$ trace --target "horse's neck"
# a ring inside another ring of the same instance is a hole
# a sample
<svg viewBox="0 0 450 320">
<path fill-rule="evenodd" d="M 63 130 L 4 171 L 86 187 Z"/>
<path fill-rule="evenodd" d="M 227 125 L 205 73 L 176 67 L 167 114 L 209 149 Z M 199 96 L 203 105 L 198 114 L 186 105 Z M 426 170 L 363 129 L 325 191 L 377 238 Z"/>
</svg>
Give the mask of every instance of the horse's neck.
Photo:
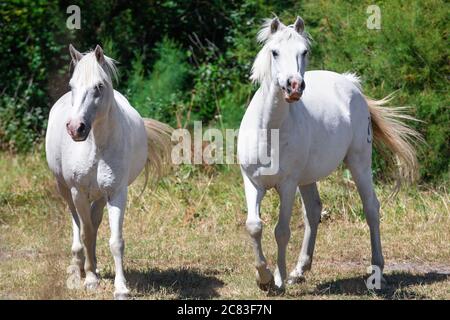
<svg viewBox="0 0 450 320">
<path fill-rule="evenodd" d="M 284 99 L 283 95 L 281 91 L 275 84 L 271 83 L 265 87 L 260 87 L 261 93 L 261 97 L 262 101 L 258 109 L 258 127 L 261 129 L 279 129 L 287 116 L 289 112 L 289 105 Z"/>
<path fill-rule="evenodd" d="M 107 146 L 111 145 L 115 145 L 116 143 L 120 143 L 121 128 L 120 125 L 120 112 L 119 107 L 115 99 L 112 99 L 112 102 L 108 112 L 103 118 L 98 120 L 95 124 L 92 129 L 92 134 L 93 138 L 92 141 L 95 145 L 96 149 L 104 150 Z"/>
</svg>

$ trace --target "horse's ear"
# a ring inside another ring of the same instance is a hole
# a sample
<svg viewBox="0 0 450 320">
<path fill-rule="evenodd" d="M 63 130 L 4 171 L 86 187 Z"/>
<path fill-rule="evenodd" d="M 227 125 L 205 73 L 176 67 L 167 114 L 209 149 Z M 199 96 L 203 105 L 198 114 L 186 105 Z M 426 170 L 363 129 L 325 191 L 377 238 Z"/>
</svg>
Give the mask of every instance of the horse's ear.
<svg viewBox="0 0 450 320">
<path fill-rule="evenodd" d="M 74 65 L 79 61 L 82 59 L 83 55 L 78 51 L 75 48 L 72 44 L 69 44 L 69 50 L 72 60 L 74 64 Z"/>
<path fill-rule="evenodd" d="M 270 24 L 270 30 L 271 34 L 273 34 L 279 30 L 280 26 L 280 21 L 278 17 L 273 18 Z"/>
<path fill-rule="evenodd" d="M 298 15 L 294 24 L 294 28 L 298 33 L 302 34 L 304 30 L 304 20 L 299 16 Z"/>
<path fill-rule="evenodd" d="M 97 45 L 94 51 L 96 59 L 97 59 L 98 63 L 102 64 L 105 60 L 103 50 L 99 45 Z"/>
</svg>

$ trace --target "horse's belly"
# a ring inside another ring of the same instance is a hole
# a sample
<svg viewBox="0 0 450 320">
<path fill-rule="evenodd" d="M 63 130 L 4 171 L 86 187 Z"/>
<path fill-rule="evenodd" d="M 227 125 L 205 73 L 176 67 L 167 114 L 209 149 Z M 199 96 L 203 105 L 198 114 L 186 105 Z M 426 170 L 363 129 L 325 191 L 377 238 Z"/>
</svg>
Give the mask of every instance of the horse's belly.
<svg viewBox="0 0 450 320">
<path fill-rule="evenodd" d="M 324 166 L 320 168 L 317 168 L 317 165 L 313 165 L 305 167 L 305 169 L 299 179 L 299 185 L 307 185 L 315 182 L 327 177 L 328 176 L 334 171 L 335 171 L 340 162 L 337 162 L 337 163 L 331 166 L 326 167 Z"/>
<path fill-rule="evenodd" d="M 336 170 L 336 169 L 343 160 L 347 152 L 347 147 L 343 147 L 336 150 L 332 153 L 324 154 L 315 154 L 311 155 L 303 168 L 299 177 L 299 185 L 304 185 L 312 183 L 320 180 L 326 177 Z"/>
<path fill-rule="evenodd" d="M 127 183 L 130 185 L 133 183 L 143 170 L 145 166 L 147 159 L 147 154 L 142 152 L 139 153 L 141 154 L 137 154 L 135 158 L 132 162 L 130 167 L 130 171 Z"/>
</svg>

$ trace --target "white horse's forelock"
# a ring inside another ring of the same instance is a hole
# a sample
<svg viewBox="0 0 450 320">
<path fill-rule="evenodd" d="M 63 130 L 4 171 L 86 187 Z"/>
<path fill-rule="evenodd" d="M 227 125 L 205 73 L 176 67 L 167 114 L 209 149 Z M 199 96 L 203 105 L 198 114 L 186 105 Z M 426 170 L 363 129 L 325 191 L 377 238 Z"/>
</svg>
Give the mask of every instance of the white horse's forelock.
<svg viewBox="0 0 450 320">
<path fill-rule="evenodd" d="M 272 34 L 271 27 L 272 19 L 265 19 L 263 24 L 257 35 L 257 41 L 263 45 L 263 46 L 256 58 L 252 67 L 250 79 L 251 79 L 253 83 L 261 84 L 265 81 L 271 81 L 271 59 L 269 47 L 273 43 L 292 39 L 304 42 L 307 48 L 309 48 L 311 43 L 311 36 L 306 32 L 298 33 L 293 27 L 293 25 L 286 26 L 280 22 L 280 26 L 278 31 Z"/>
<path fill-rule="evenodd" d="M 108 83 L 112 85 L 112 81 L 113 79 L 117 80 L 117 69 L 115 64 L 115 60 L 104 55 L 104 61 L 103 66 L 98 62 L 94 51 L 90 51 L 83 56 L 81 60 L 76 63 L 72 77 L 70 83 L 88 87 L 97 85 L 100 83 Z"/>
</svg>

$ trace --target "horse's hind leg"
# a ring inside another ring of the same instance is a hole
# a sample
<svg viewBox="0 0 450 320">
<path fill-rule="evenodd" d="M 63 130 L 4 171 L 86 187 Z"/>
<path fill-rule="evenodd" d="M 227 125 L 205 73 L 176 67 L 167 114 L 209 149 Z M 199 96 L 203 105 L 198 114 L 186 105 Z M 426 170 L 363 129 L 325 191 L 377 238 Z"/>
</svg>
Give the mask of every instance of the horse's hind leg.
<svg viewBox="0 0 450 320">
<path fill-rule="evenodd" d="M 298 261 L 294 270 L 290 273 L 288 283 L 292 284 L 304 281 L 304 272 L 310 270 L 312 263 L 317 231 L 320 220 L 322 208 L 321 202 L 316 183 L 315 183 L 299 187 L 303 201 L 304 219 L 305 228 L 304 233 L 304 237 Z"/>
<path fill-rule="evenodd" d="M 257 278 L 256 282 L 260 289 L 265 291 L 269 290 L 273 283 L 273 278 L 272 274 L 267 266 L 267 262 L 263 252 L 261 240 L 262 236 L 262 230 L 263 226 L 260 217 L 260 205 L 266 191 L 256 188 L 244 172 L 243 177 L 245 190 L 245 194 L 248 214 L 247 212 L 246 228 L 252 240 L 253 247 L 256 261 L 255 266 L 257 270 Z"/>
<path fill-rule="evenodd" d="M 380 236 L 380 220 L 379 213 L 380 205 L 375 193 L 373 185 L 371 167 L 371 157 L 370 153 L 350 153 L 346 158 L 345 162 L 350 170 L 356 185 L 363 204 L 363 209 L 370 231 L 372 257 L 371 262 L 373 266 L 377 266 L 382 273 L 384 266 L 384 259 L 382 254 L 382 250 Z M 381 285 L 385 285 L 385 281 L 381 275 Z"/>
<path fill-rule="evenodd" d="M 71 263 L 67 269 L 69 276 L 67 284 L 70 289 L 77 288 L 81 287 L 81 277 L 84 272 L 84 268 L 85 258 L 83 250 L 83 246 L 81 242 L 80 235 L 80 221 L 73 202 L 70 190 L 62 183 L 58 181 L 57 183 L 60 194 L 65 199 L 67 203 L 72 216 L 72 221 L 73 237 L 71 250 L 72 252 L 72 258 Z"/>
</svg>

